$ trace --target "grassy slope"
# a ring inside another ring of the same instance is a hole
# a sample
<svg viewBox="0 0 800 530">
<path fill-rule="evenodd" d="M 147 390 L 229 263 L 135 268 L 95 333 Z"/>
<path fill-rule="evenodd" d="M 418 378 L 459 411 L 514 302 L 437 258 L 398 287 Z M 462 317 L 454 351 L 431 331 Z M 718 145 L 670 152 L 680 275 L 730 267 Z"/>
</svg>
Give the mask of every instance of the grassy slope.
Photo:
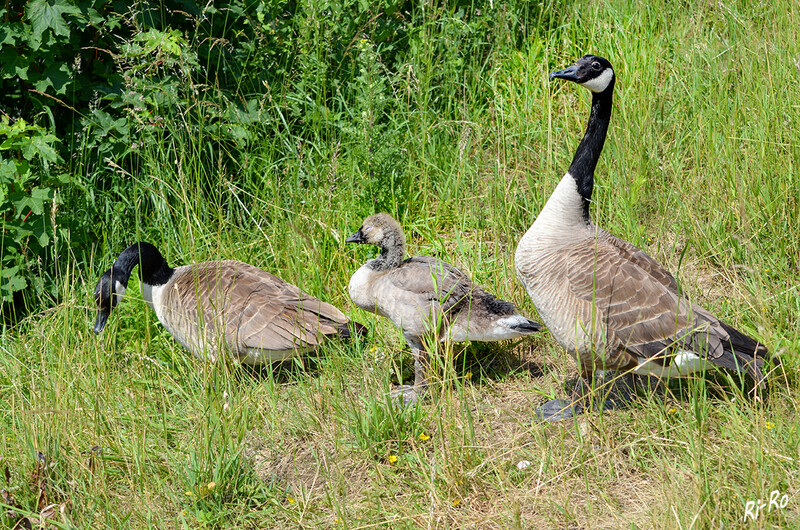
<svg viewBox="0 0 800 530">
<path fill-rule="evenodd" d="M 481 79 L 464 81 L 491 89 L 490 102 L 469 101 L 458 107 L 459 119 L 437 122 L 416 108 L 394 123 L 407 145 L 406 161 L 415 196 L 398 201 L 397 213 L 407 228 L 412 252 L 446 257 L 496 293 L 535 314 L 512 272 L 514 246 L 568 165 L 588 114 L 588 95 L 571 85 L 547 82 L 546 73 L 589 51 L 607 56 L 617 68 L 618 80 L 612 128 L 597 174 L 595 220 L 604 227 L 638 245 L 675 271 L 690 294 L 712 311 L 782 353 L 785 373 L 775 374 L 775 393 L 768 406 L 752 404 L 723 382 L 690 381 L 633 409 L 583 417 L 574 423 L 540 425 L 530 411 L 574 372 L 574 365 L 548 336 L 509 345 L 443 351 L 444 358 L 461 354 L 422 408 L 404 413 L 386 408 L 384 397 L 404 346 L 389 323 L 354 309 L 346 297 L 346 281 L 368 252 L 342 244 L 369 210 L 353 199 L 361 182 L 358 164 L 339 155 L 332 142 L 304 148 L 290 142 L 255 147 L 239 179 L 222 174 L 219 205 L 198 202 L 192 193 L 197 181 L 218 177 L 213 169 L 193 166 L 190 145 L 181 165 L 154 163 L 142 177 L 144 193 L 163 198 L 164 216 L 137 220 L 142 232 L 107 244 L 116 253 L 134 237 L 156 238 L 172 263 L 232 257 L 257 264 L 342 307 L 374 331 L 364 344 L 329 346 L 318 358 L 255 374 L 223 363 L 206 367 L 176 346 L 143 303 L 134 284 L 101 338 L 90 334 L 91 287 L 111 256 L 98 257 L 93 270 L 66 271 L 63 304 L 34 317 L 0 338 L 0 469 L 0 481 L 21 506 L 38 513 L 35 483 L 45 482 L 44 504 L 66 502 L 66 512 L 54 520 L 83 527 L 195 527 L 204 522 L 226 527 L 462 527 L 677 528 L 736 527 L 743 518 L 746 500 L 765 499 L 774 489 L 790 497 L 785 509 L 760 516 L 756 527 L 785 528 L 800 525 L 797 400 L 800 235 L 798 229 L 800 99 L 796 50 L 800 21 L 797 5 L 788 2 L 660 4 L 647 9 L 633 2 L 579 3 L 558 30 L 533 37 L 519 53 L 500 47 Z M 38 450 L 48 459 L 34 478 Z M 521 472 L 515 465 L 524 459 L 533 464 Z M 301 193 L 296 182 L 313 183 Z"/>
</svg>

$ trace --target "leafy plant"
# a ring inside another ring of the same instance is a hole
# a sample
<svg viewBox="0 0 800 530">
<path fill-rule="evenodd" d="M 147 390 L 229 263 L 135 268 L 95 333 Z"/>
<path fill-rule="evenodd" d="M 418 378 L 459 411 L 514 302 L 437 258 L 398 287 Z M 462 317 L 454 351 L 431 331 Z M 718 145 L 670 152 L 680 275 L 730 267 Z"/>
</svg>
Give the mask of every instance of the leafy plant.
<svg viewBox="0 0 800 530">
<path fill-rule="evenodd" d="M 12 302 L 15 294 L 32 285 L 38 293 L 45 289 L 41 272 L 47 249 L 54 238 L 56 206 L 54 201 L 57 189 L 69 181 L 65 175 L 52 175 L 50 171 L 60 160 L 56 148 L 58 141 L 55 135 L 36 125 L 30 124 L 21 119 L 12 122 L 6 115 L 0 118 L 0 217 L 2 221 L 2 231 L 0 235 L 0 269 L 2 273 L 0 280 L 0 302 Z"/>
</svg>

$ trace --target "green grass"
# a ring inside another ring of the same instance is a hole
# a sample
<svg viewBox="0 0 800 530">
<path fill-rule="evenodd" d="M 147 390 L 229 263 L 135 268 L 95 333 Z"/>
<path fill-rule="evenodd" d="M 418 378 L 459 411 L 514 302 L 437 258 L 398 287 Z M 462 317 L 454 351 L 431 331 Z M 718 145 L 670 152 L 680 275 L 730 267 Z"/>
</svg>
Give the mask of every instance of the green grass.
<svg viewBox="0 0 800 530">
<path fill-rule="evenodd" d="M 799 401 L 800 257 L 800 105 L 796 43 L 800 41 L 800 12 L 794 2 L 575 2 L 552 31 L 532 31 L 521 49 L 511 48 L 501 27 L 488 61 L 455 89 L 432 86 L 437 58 L 422 52 L 411 61 L 418 78 L 394 76 L 382 96 L 397 99 L 381 128 L 371 129 L 359 116 L 377 101 L 367 92 L 351 104 L 353 131 L 319 130 L 317 142 L 301 142 L 279 127 L 236 157 L 239 167 L 202 165 L 203 133 L 187 134 L 175 119 L 162 143 L 152 146 L 136 179 L 139 190 L 124 209 L 131 218 L 113 226 L 90 268 L 63 271 L 62 302 L 6 331 L 0 340 L 0 485 L 34 522 L 45 507 L 56 504 L 53 523 L 60 527 L 255 528 L 735 528 L 743 525 L 746 503 L 779 491 L 789 503 L 743 526 L 784 529 L 800 525 Z M 388 321 L 355 309 L 346 296 L 347 280 L 371 251 L 342 243 L 371 211 L 375 192 L 405 227 L 411 251 L 448 259 L 494 293 L 536 315 L 513 271 L 513 250 L 568 166 L 588 116 L 589 95 L 574 85 L 548 82 L 547 72 L 567 65 L 586 52 L 609 57 L 618 76 L 611 130 L 596 175 L 594 218 L 599 225 L 643 248 L 675 273 L 690 296 L 723 319 L 766 343 L 783 360 L 768 403 L 754 403 L 721 376 L 672 384 L 668 393 L 646 396 L 636 407 L 549 426 L 536 422 L 531 411 L 548 396 L 562 394 L 562 381 L 575 375 L 575 364 L 547 334 L 510 345 L 442 347 L 443 367 L 427 402 L 407 412 L 388 405 L 386 394 L 408 363 L 405 344 Z M 363 343 L 327 345 L 317 356 L 254 372 L 225 363 L 203 365 L 173 341 L 141 299 L 134 281 L 100 337 L 92 335 L 92 290 L 98 276 L 131 241 L 146 238 L 159 246 L 173 265 L 209 259 L 239 259 L 261 267 L 338 306 L 372 330 Z M 389 162 L 400 164 L 395 178 L 371 179 L 371 170 L 386 172 Z M 280 123 L 281 102 L 265 109 L 273 123 Z M 159 206 L 148 218 L 135 213 L 142 202 Z M 369 58 L 368 73 L 380 72 L 379 58 Z"/>
</svg>

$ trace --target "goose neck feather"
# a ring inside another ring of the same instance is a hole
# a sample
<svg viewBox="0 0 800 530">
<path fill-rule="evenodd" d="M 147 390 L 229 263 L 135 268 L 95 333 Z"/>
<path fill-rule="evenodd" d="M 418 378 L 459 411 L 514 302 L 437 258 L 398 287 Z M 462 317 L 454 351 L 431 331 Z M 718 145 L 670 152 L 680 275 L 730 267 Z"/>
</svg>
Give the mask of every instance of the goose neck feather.
<svg viewBox="0 0 800 530">
<path fill-rule="evenodd" d="M 372 260 L 367 263 L 370 268 L 376 271 L 383 271 L 398 267 L 402 264 L 405 253 L 405 241 L 402 232 L 391 231 L 387 230 L 380 244 L 381 252 L 380 256 Z"/>
<path fill-rule="evenodd" d="M 604 91 L 597 93 L 593 93 L 591 111 L 585 134 L 575 153 L 568 172 L 574 179 L 577 185 L 577 190 L 583 200 L 583 218 L 588 221 L 589 217 L 589 210 L 593 188 L 594 172 L 600 157 L 608 131 L 613 104 L 614 79 L 613 77 Z"/>
<path fill-rule="evenodd" d="M 112 266 L 112 273 L 114 280 L 119 282 L 126 287 L 134 267 L 139 266 L 139 275 L 142 283 L 154 286 L 165 285 L 174 274 L 174 269 L 170 268 L 165 259 L 154 245 L 141 241 L 130 246 L 123 251 Z"/>
<path fill-rule="evenodd" d="M 571 173 L 567 172 L 561 180 L 531 227 L 529 232 L 537 234 L 537 238 L 544 238 L 556 241 L 569 242 L 574 242 L 577 237 L 582 237 L 584 230 L 588 229 L 589 233 L 593 232 L 591 220 L 585 214 L 585 200 L 579 192 L 578 183 Z"/>
</svg>

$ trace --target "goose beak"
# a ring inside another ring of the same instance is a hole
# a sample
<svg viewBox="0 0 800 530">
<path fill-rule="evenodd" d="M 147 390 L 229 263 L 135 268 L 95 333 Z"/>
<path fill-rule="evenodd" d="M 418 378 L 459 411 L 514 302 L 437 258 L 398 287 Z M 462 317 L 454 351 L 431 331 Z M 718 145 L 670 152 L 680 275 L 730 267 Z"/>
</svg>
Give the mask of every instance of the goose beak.
<svg viewBox="0 0 800 530">
<path fill-rule="evenodd" d="M 109 316 L 110 312 L 102 310 L 100 310 L 98 314 L 94 328 L 94 333 L 99 334 L 104 327 Z"/>
<path fill-rule="evenodd" d="M 347 243 L 365 243 L 365 240 L 362 232 L 359 228 L 359 230 L 350 236 L 344 241 Z"/>
<path fill-rule="evenodd" d="M 569 67 L 561 70 L 551 72 L 549 76 L 550 79 L 559 78 L 575 82 L 579 81 L 577 73 L 579 69 L 577 65 L 573 65 Z"/>
</svg>

